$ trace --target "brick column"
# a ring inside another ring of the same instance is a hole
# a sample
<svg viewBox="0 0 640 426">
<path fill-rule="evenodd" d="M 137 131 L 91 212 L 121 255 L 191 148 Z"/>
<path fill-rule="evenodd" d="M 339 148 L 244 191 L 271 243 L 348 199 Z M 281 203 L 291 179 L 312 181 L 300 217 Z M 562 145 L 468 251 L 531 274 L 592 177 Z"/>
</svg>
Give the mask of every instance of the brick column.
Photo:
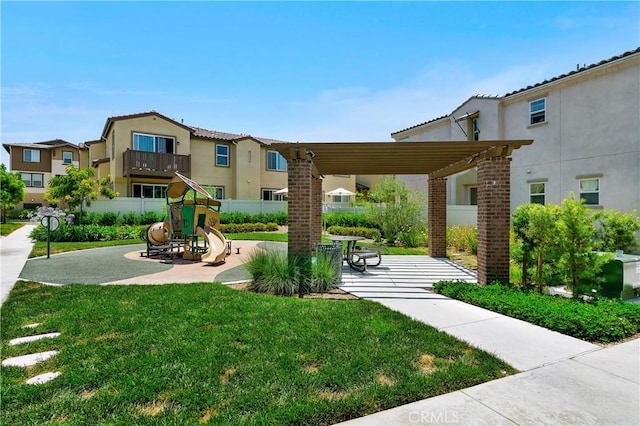
<svg viewBox="0 0 640 426">
<path fill-rule="evenodd" d="M 477 217 L 478 251 L 477 259 L 478 267 L 478 282 L 483 285 L 488 284 L 496 280 L 505 283 L 509 283 L 510 241 L 510 158 L 498 157 L 492 157 L 479 160 L 477 164 L 478 178 L 478 198 Z"/>
<path fill-rule="evenodd" d="M 432 257 L 446 257 L 446 250 L 447 246 L 446 235 L 446 224 L 447 220 L 446 201 L 446 179 L 442 178 L 432 178 L 430 177 L 428 181 L 428 207 L 429 255 Z"/>
<path fill-rule="evenodd" d="M 313 249 L 317 243 L 321 242 L 322 232 L 322 178 L 312 178 L 312 182 L 311 219 L 312 231 L 311 248 Z"/>
<path fill-rule="evenodd" d="M 313 238 L 312 237 L 312 228 L 311 224 L 312 212 L 311 208 L 312 204 L 312 162 L 306 159 L 288 159 L 288 254 L 296 256 L 301 255 L 310 255 Z"/>
</svg>

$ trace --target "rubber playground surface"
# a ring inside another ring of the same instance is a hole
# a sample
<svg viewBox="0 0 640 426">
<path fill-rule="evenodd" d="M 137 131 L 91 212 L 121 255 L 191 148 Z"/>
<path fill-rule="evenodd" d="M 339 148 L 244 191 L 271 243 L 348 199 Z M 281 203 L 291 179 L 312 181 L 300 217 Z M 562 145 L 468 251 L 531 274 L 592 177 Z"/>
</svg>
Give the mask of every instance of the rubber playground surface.
<svg viewBox="0 0 640 426">
<path fill-rule="evenodd" d="M 53 284 L 153 284 L 215 282 L 232 283 L 251 279 L 243 265 L 249 254 L 258 248 L 286 250 L 286 243 L 247 241 L 233 241 L 232 242 L 232 254 L 227 256 L 224 264 L 215 266 L 202 262 L 193 262 L 180 259 L 150 259 L 140 256 L 140 251 L 146 251 L 146 244 L 119 246 L 82 250 L 53 255 L 48 259 L 44 257 L 28 259 L 20 275 L 20 279 Z"/>
</svg>

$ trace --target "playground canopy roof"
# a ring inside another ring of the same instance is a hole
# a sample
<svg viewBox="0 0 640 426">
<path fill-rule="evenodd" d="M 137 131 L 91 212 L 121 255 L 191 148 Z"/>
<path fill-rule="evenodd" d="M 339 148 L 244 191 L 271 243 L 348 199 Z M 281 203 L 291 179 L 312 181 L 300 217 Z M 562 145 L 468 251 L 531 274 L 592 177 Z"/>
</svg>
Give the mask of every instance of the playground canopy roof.
<svg viewBox="0 0 640 426">
<path fill-rule="evenodd" d="M 175 199 L 184 197 L 185 194 L 190 190 L 192 190 L 209 200 L 208 205 L 220 205 L 220 203 L 216 200 L 205 190 L 198 184 L 189 178 L 177 172 L 170 182 L 167 189 L 167 197 Z"/>
<path fill-rule="evenodd" d="M 445 177 L 475 167 L 478 160 L 487 157 L 505 157 L 511 155 L 513 150 L 531 144 L 534 140 L 494 140 L 492 141 L 430 141 L 408 142 L 317 142 L 277 143 L 272 145 L 285 159 L 307 158 L 311 160 L 314 166 L 313 175 L 354 174 L 366 175 L 391 174 L 428 174 L 434 177 Z"/>
</svg>

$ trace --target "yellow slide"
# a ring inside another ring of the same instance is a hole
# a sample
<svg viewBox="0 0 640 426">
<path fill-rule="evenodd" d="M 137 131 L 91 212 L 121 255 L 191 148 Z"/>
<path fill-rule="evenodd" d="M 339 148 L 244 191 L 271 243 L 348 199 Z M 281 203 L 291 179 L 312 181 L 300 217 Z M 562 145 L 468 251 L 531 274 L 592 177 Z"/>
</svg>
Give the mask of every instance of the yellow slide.
<svg viewBox="0 0 640 426">
<path fill-rule="evenodd" d="M 198 235 L 206 239 L 208 249 L 201 257 L 201 261 L 215 265 L 224 264 L 227 252 L 227 240 L 221 232 L 214 228 L 205 225 L 205 228 L 197 227 L 196 231 Z"/>
</svg>

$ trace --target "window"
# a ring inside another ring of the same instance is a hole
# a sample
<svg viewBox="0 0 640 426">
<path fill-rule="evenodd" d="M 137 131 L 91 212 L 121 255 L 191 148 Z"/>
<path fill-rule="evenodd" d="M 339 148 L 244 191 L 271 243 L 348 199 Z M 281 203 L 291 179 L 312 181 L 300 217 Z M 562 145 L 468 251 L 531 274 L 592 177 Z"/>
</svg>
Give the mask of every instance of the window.
<svg viewBox="0 0 640 426">
<path fill-rule="evenodd" d="M 529 184 L 530 190 L 530 203 L 545 204 L 545 200 L 546 182 L 533 182 Z"/>
<path fill-rule="evenodd" d="M 134 150 L 150 152 L 169 153 L 174 153 L 175 138 L 138 133 L 133 133 L 133 148 Z"/>
<path fill-rule="evenodd" d="M 580 193 L 580 198 L 585 200 L 586 205 L 599 205 L 599 178 L 591 178 L 587 179 L 579 179 Z"/>
<path fill-rule="evenodd" d="M 24 182 L 26 187 L 30 187 L 43 188 L 44 186 L 44 175 L 41 173 L 21 173 L 22 177 L 22 181 Z"/>
<path fill-rule="evenodd" d="M 63 151 L 62 154 L 63 160 L 63 164 L 72 164 L 73 158 L 73 152 L 69 151 Z"/>
<path fill-rule="evenodd" d="M 347 203 L 351 200 L 349 200 L 350 196 L 346 195 L 334 195 L 333 198 L 333 202 L 338 203 Z"/>
<path fill-rule="evenodd" d="M 214 188 L 214 192 L 213 194 L 214 198 L 220 200 L 220 199 L 224 199 L 224 187 L 216 186 L 212 188 Z"/>
<path fill-rule="evenodd" d="M 216 163 L 215 161 L 216 166 L 229 167 L 229 147 L 228 145 L 224 145 L 216 144 Z"/>
<path fill-rule="evenodd" d="M 287 171 L 287 163 L 285 159 L 276 151 L 267 151 L 267 170 L 283 171 Z"/>
<path fill-rule="evenodd" d="M 469 205 L 477 205 L 477 192 L 478 188 L 476 187 L 469 187 Z"/>
<path fill-rule="evenodd" d="M 474 142 L 479 140 L 480 129 L 479 128 L 479 118 L 477 117 L 473 119 L 472 120 L 472 132 Z"/>
<path fill-rule="evenodd" d="M 530 125 L 541 123 L 546 121 L 546 97 L 541 99 L 535 100 L 529 103 Z"/>
<path fill-rule="evenodd" d="M 470 141 L 479 141 L 480 128 L 478 112 L 473 115 L 468 117 L 467 118 L 467 139 Z"/>
<path fill-rule="evenodd" d="M 161 199 L 166 198 L 167 185 L 140 184 L 133 184 L 133 198 L 154 198 Z"/>
<path fill-rule="evenodd" d="M 39 150 L 29 149 L 24 149 L 23 152 L 23 162 L 32 162 L 39 163 L 40 161 L 40 152 Z"/>
<path fill-rule="evenodd" d="M 279 190 L 271 189 L 263 189 L 262 192 L 262 200 L 269 201 L 282 201 L 286 200 L 286 194 L 275 194 L 275 192 Z"/>
</svg>

